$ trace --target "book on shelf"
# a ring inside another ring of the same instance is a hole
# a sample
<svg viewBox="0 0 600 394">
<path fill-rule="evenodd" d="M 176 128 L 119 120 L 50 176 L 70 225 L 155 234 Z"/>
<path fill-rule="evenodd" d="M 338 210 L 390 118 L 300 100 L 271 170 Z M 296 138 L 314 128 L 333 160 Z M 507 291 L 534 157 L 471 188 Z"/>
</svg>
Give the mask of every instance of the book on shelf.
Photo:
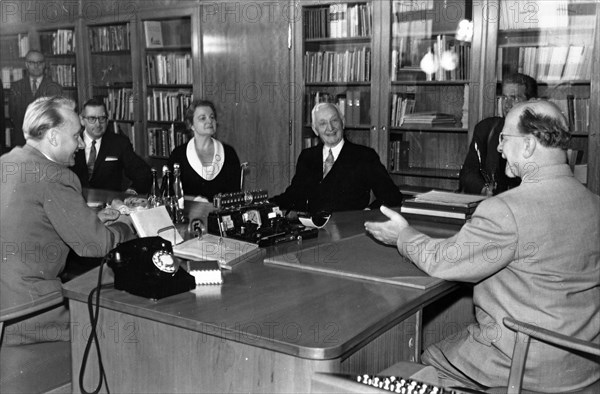
<svg viewBox="0 0 600 394">
<path fill-rule="evenodd" d="M 173 247 L 173 252 L 175 256 L 186 259 L 205 261 L 218 261 L 221 268 L 231 270 L 243 262 L 262 261 L 267 249 L 261 248 L 256 244 L 230 238 L 217 236 L 210 234 L 205 234 L 199 238 L 193 238 Z"/>
<path fill-rule="evenodd" d="M 304 57 L 304 72 L 306 83 L 325 82 L 366 82 L 370 81 L 371 75 L 371 51 L 370 47 L 364 46 L 345 50 L 346 51 L 306 51 Z"/>
<path fill-rule="evenodd" d="M 411 113 L 405 113 L 404 120 L 403 124 L 412 124 L 433 126 L 436 125 L 442 125 L 455 124 L 456 120 L 454 116 L 450 114 L 441 113 L 437 112 L 415 112 Z"/>
<path fill-rule="evenodd" d="M 145 41 L 147 48 L 159 48 L 163 47 L 162 25 L 161 21 L 144 21 L 144 25 Z"/>
<path fill-rule="evenodd" d="M 102 52 L 111 51 L 130 50 L 130 32 L 129 23 L 125 23 L 127 24 L 104 26 L 90 27 L 88 31 L 88 35 L 90 43 L 90 48 L 92 52 Z"/>
<path fill-rule="evenodd" d="M 168 128 L 164 127 L 150 127 L 147 129 L 148 139 L 148 155 L 158 157 L 168 157 L 175 147 L 182 145 L 188 142 L 190 139 L 188 131 L 183 129 L 177 129 L 173 122 Z"/>
<path fill-rule="evenodd" d="M 371 35 L 372 23 L 372 8 L 370 3 L 364 4 L 358 4 L 339 3 L 331 5 L 317 8 L 310 7 L 306 7 L 303 13 L 304 36 L 308 39 L 329 38 L 360 37 L 367 37 Z"/>
</svg>

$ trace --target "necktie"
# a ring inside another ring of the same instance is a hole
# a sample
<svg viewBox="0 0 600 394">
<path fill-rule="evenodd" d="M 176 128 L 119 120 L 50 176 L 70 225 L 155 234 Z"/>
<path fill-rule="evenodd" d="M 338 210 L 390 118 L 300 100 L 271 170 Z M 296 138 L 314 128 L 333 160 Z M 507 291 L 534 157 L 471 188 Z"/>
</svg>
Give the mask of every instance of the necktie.
<svg viewBox="0 0 600 394">
<path fill-rule="evenodd" d="M 32 92 L 35 96 L 37 89 L 37 78 L 33 78 L 35 79 L 32 79 Z"/>
<path fill-rule="evenodd" d="M 323 169 L 323 178 L 325 178 L 331 169 L 334 163 L 334 159 L 331 148 L 329 151 L 329 154 L 324 162 Z"/>
<path fill-rule="evenodd" d="M 87 164 L 88 170 L 88 177 L 91 178 L 93 173 L 94 166 L 97 154 L 95 145 L 97 141 L 93 140 Z"/>
</svg>

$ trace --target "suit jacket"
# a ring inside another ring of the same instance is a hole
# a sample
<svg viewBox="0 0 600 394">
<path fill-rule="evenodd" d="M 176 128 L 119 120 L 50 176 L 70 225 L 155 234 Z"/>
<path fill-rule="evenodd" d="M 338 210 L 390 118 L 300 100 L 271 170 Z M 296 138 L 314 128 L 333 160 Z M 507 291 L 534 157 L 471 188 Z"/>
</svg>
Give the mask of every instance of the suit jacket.
<svg viewBox="0 0 600 394">
<path fill-rule="evenodd" d="M 63 270 L 70 247 L 80 256 L 102 257 L 119 243 L 126 241 L 134 235 L 128 226 L 119 222 L 106 227 L 88 206 L 82 196 L 82 190 L 78 179 L 68 168 L 50 161 L 40 151 L 28 145 L 14 149 L 0 158 L 0 162 L 3 169 L 3 181 L 0 191 L 0 238 L 2 246 L 2 263 L 0 267 L 0 304 L 2 309 L 25 303 L 62 289 L 58 274 Z M 49 327 L 21 322 L 15 324 L 15 330 L 6 328 L 5 337 L 13 344 L 50 340 L 65 339 L 64 335 L 55 335 L 57 329 L 65 332 L 68 340 L 68 314 L 66 322 L 57 321 L 58 315 L 44 316 Z M 51 330 L 51 337 L 43 336 Z"/>
<path fill-rule="evenodd" d="M 491 117 L 483 120 L 476 125 L 474 131 L 472 140 L 465 160 L 460 172 L 460 188 L 463 192 L 473 194 L 480 194 L 485 182 L 480 170 L 479 161 L 475 147 L 476 142 L 480 152 L 483 165 L 488 174 L 494 174 L 496 182 L 496 188 L 493 194 L 497 194 L 520 185 L 520 178 L 510 178 L 506 176 L 505 171 L 506 161 L 497 150 L 499 142 L 499 135 L 504 125 L 504 118 L 500 117 Z"/>
<path fill-rule="evenodd" d="M 36 99 L 45 96 L 55 96 L 63 94 L 62 86 L 56 83 L 48 76 L 44 76 L 35 94 L 31 91 L 30 79 L 27 73 L 23 79 L 16 81 L 11 84 L 11 93 L 9 103 L 10 116 L 14 126 L 14 130 L 11 139 L 12 146 L 24 146 L 25 140 L 22 129 L 25 113 L 28 105 Z"/>
<path fill-rule="evenodd" d="M 83 187 L 113 190 L 121 191 L 125 189 L 123 179 L 124 174 L 131 182 L 131 187 L 139 193 L 144 194 L 150 191 L 152 181 L 151 168 L 144 160 L 135 153 L 129 139 L 122 135 L 116 134 L 108 130 L 103 136 L 94 167 L 92 177 L 88 179 L 88 172 L 85 154 L 85 150 L 78 150 L 75 157 L 75 164 L 71 169 L 76 173 L 80 180 Z"/>
<path fill-rule="evenodd" d="M 506 386 L 516 334 L 503 325 L 502 319 L 507 316 L 564 334 L 600 344 L 600 197 L 592 193 L 573 177 L 567 164 L 537 168 L 530 176 L 524 177 L 520 186 L 483 201 L 474 213 L 471 221 L 466 223 L 458 234 L 448 239 L 433 239 L 409 227 L 399 235 L 398 248 L 418 266 L 433 277 L 476 283 L 473 295 L 477 323 L 436 345 L 443 353 L 444 359 L 476 382 L 489 387 Z M 523 384 L 525 389 L 548 392 L 563 392 L 587 386 L 600 378 L 600 365 L 588 359 L 533 340 L 530 346 Z"/>
<path fill-rule="evenodd" d="M 357 210 L 365 208 L 369 205 L 371 190 L 377 199 L 373 207 L 383 204 L 391 206 L 399 206 L 402 201 L 402 197 L 397 186 L 393 183 L 386 169 L 381 163 L 378 155 L 373 149 L 346 141 L 336 161 L 327 176 L 323 180 L 323 169 L 322 144 L 303 150 L 299 156 L 296 168 L 296 172 L 291 184 L 284 193 L 271 199 L 282 208 L 300 211 L 316 212 L 321 210 L 334 211 Z"/>
</svg>

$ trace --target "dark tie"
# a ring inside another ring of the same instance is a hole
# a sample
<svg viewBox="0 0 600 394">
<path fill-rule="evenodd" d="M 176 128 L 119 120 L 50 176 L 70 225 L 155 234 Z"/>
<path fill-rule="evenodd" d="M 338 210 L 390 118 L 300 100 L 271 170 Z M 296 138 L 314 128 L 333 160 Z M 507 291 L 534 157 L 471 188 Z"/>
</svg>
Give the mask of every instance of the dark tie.
<svg viewBox="0 0 600 394">
<path fill-rule="evenodd" d="M 95 145 L 97 141 L 93 140 L 92 139 L 92 144 L 87 164 L 88 170 L 88 178 L 91 178 L 93 173 L 94 167 L 95 162 L 97 154 Z"/>
<path fill-rule="evenodd" d="M 334 159 L 331 148 L 329 151 L 329 154 L 324 162 L 323 167 L 323 178 L 325 178 L 331 169 L 334 163 Z"/>
<path fill-rule="evenodd" d="M 33 78 L 35 79 L 32 79 L 32 91 L 33 95 L 35 95 L 37 90 L 37 78 Z"/>
</svg>

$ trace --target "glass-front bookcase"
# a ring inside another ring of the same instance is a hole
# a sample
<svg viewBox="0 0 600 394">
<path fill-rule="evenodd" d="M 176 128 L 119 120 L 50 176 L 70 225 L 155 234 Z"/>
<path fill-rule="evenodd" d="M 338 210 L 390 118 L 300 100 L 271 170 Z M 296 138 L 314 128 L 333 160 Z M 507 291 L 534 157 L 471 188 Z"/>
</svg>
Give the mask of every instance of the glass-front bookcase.
<svg viewBox="0 0 600 394">
<path fill-rule="evenodd" d="M 592 111 L 598 111 L 591 102 L 593 87 L 598 85 L 598 74 L 592 72 L 594 54 L 598 49 L 598 34 L 596 30 L 598 14 L 598 1 L 567 0 L 559 1 L 523 1 L 511 0 L 499 2 L 499 17 L 497 38 L 496 69 L 497 93 L 496 108 L 501 107 L 500 85 L 504 77 L 511 73 L 522 73 L 530 76 L 538 82 L 538 97 L 547 99 L 558 105 L 568 121 L 572 136 L 568 159 L 576 177 L 585 185 L 588 181 L 588 163 L 590 156 L 589 145 L 598 142 L 590 141 Z"/>
</svg>

